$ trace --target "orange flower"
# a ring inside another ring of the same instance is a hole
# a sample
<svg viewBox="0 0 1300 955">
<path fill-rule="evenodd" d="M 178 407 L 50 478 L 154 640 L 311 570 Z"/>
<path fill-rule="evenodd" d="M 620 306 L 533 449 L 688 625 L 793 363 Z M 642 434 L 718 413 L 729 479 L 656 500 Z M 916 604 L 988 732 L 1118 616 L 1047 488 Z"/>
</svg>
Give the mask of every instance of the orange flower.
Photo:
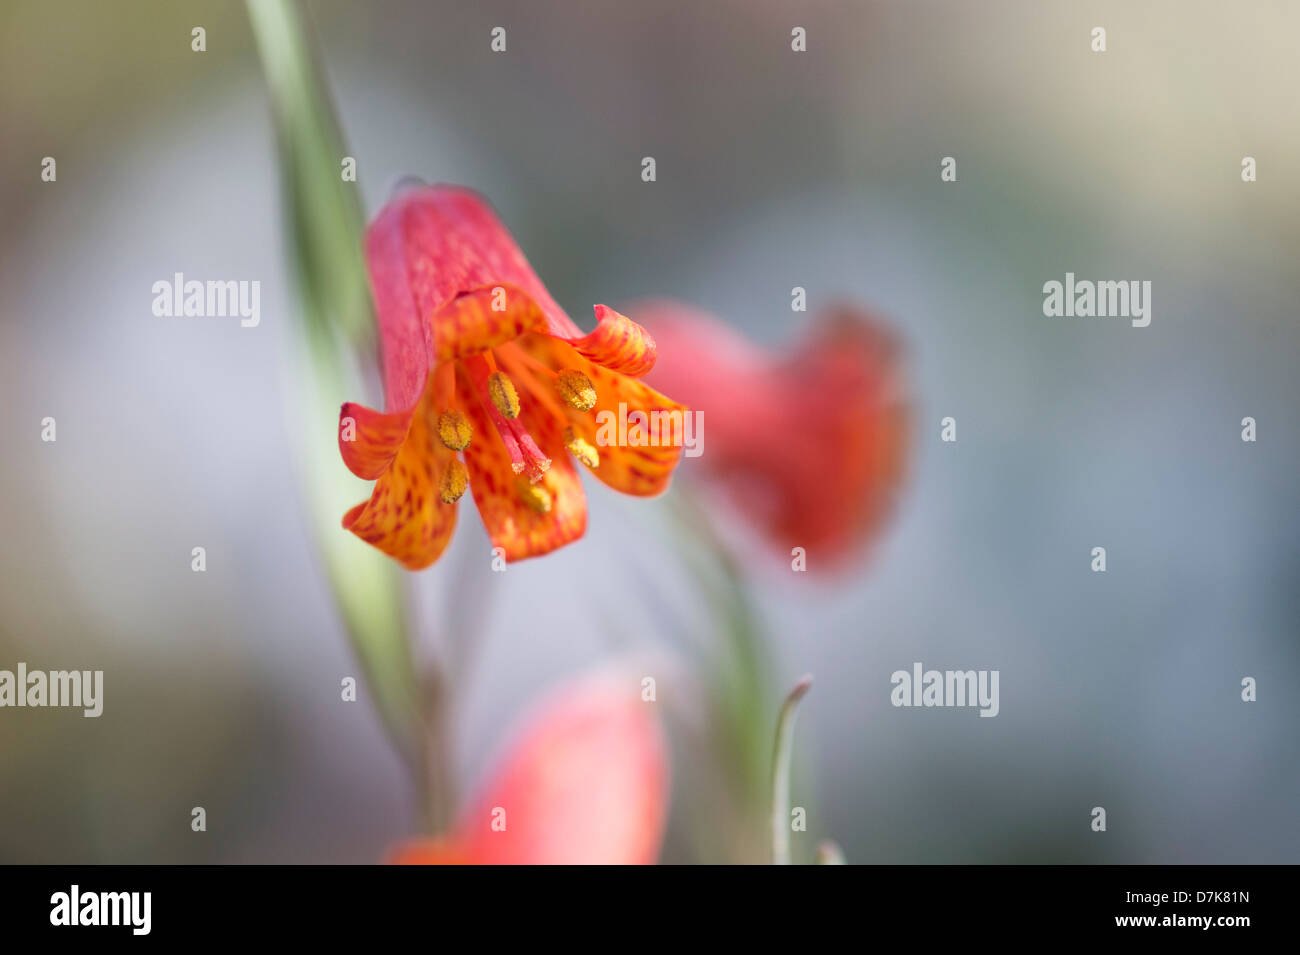
<svg viewBox="0 0 1300 955">
<path fill-rule="evenodd" d="M 648 380 L 676 395 L 702 414 L 705 438 L 700 464 L 769 541 L 787 555 L 795 547 L 805 547 L 812 567 L 840 564 L 876 533 L 889 514 L 903 475 L 908 419 L 896 346 L 891 336 L 859 310 L 841 305 L 818 319 L 805 343 L 788 355 L 770 355 L 706 313 L 672 301 L 643 302 L 636 312 L 663 347 L 665 357 Z"/>
<path fill-rule="evenodd" d="M 412 189 L 392 199 L 366 231 L 365 249 L 381 334 L 386 412 L 346 403 L 340 413 L 340 450 L 349 469 L 360 478 L 377 481 L 369 500 L 347 511 L 342 525 L 415 571 L 438 559 L 453 534 L 458 499 L 470 489 L 493 543 L 510 561 L 543 554 L 581 537 L 586 527 L 585 496 L 570 454 L 616 491 L 651 496 L 667 487 L 681 447 L 597 446 L 598 419 L 602 412 L 685 410 L 637 380 L 656 362 L 655 342 L 640 326 L 604 305 L 596 305 L 597 328 L 585 336 L 553 300 L 491 209 L 477 194 L 447 185 Z"/>
<path fill-rule="evenodd" d="M 641 701 L 638 684 L 604 672 L 564 689 L 537 711 L 499 765 L 488 784 L 445 838 L 410 842 L 395 850 L 388 861 L 398 864 L 651 864 L 657 857 L 665 823 L 668 797 L 668 768 L 665 745 L 653 704 Z"/>
</svg>

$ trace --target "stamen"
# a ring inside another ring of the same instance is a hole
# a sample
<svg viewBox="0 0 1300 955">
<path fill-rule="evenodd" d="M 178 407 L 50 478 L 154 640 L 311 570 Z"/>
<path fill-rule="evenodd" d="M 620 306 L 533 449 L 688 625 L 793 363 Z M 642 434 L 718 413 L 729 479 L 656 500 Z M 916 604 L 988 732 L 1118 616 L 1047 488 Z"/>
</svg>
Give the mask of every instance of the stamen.
<svg viewBox="0 0 1300 955">
<path fill-rule="evenodd" d="M 512 470 L 516 474 L 525 474 L 533 484 L 541 479 L 552 463 L 517 417 L 513 418 L 507 414 L 509 408 L 502 408 L 498 400 L 497 382 L 505 382 L 510 388 L 509 395 L 515 399 L 514 412 L 519 413 L 518 397 L 508 378 L 500 372 L 492 369 L 491 352 L 480 354 L 465 359 L 466 371 L 481 404 L 502 441 L 510 458 Z"/>
<path fill-rule="evenodd" d="M 591 410 L 597 402 L 597 394 L 591 380 L 581 373 L 573 370 L 566 370 L 559 373 L 555 380 L 555 388 L 560 397 L 570 406 L 582 412 Z"/>
<path fill-rule="evenodd" d="M 509 419 L 517 418 L 520 412 L 520 405 L 518 395 L 512 382 L 501 371 L 495 371 L 488 377 L 488 388 L 489 396 L 493 404 L 502 415 Z"/>
<path fill-rule="evenodd" d="M 598 467 L 600 462 L 599 454 L 595 447 L 575 434 L 574 430 L 571 426 L 566 428 L 564 438 L 565 447 L 580 461 L 588 467 L 594 469 Z"/>
<path fill-rule="evenodd" d="M 526 357 L 520 353 L 511 355 L 511 360 L 507 368 L 512 379 L 530 395 L 530 399 L 533 399 L 555 417 L 561 420 L 566 419 L 566 408 L 555 393 L 554 384 L 556 373 L 539 365 L 535 368 L 530 363 L 534 360 L 516 361 L 515 358 Z M 551 378 L 550 383 L 544 383 L 539 374 L 539 369 Z"/>
<path fill-rule="evenodd" d="M 520 478 L 516 483 L 518 493 L 523 502 L 539 513 L 548 513 L 553 505 L 553 498 L 549 491 L 539 484 L 529 483 Z"/>
<path fill-rule="evenodd" d="M 460 411 L 456 409 L 450 409 L 442 412 L 438 420 L 438 431 L 440 439 L 445 447 L 454 451 L 461 451 L 468 447 L 471 441 L 473 430 L 468 418 Z"/>
<path fill-rule="evenodd" d="M 468 475 L 464 464 L 457 458 L 453 458 L 442 475 L 439 484 L 440 497 L 445 503 L 454 504 L 463 496 L 468 486 Z"/>
</svg>

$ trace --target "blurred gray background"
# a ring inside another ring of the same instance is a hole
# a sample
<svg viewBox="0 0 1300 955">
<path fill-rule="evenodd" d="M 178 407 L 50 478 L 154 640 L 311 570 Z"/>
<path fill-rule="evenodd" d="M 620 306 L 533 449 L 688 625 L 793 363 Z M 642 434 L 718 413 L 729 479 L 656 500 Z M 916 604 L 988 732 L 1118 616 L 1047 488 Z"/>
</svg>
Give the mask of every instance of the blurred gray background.
<svg viewBox="0 0 1300 955">
<path fill-rule="evenodd" d="M 782 562 L 756 568 L 785 683 L 810 670 L 818 679 L 798 725 L 801 774 L 813 807 L 804 846 L 831 835 L 855 862 L 1297 862 L 1300 512 L 1297 508 L 1300 186 L 1299 7 L 1284 3 L 782 3 L 380 2 L 307 5 L 371 215 L 399 174 L 472 185 L 488 195 L 557 299 L 588 328 L 591 304 L 668 294 L 701 304 L 773 348 L 797 341 L 807 317 L 789 311 L 790 287 L 806 286 L 811 308 L 848 295 L 884 315 L 905 342 L 916 411 L 912 477 L 870 561 L 835 579 L 790 575 Z M 415 828 L 407 781 L 369 706 L 340 703 L 339 678 L 357 672 L 313 553 L 291 460 L 295 301 L 285 257 L 269 106 L 242 4 L 16 0 L 0 8 L 0 391 L 8 427 L 0 479 L 0 668 L 104 668 L 105 716 L 92 721 L 70 711 L 0 710 L 0 860 L 9 862 L 370 861 Z M 651 653 L 675 641 L 654 622 L 691 613 L 629 612 L 648 593 L 674 593 L 674 563 L 655 535 L 664 502 L 625 501 L 588 480 L 592 530 L 580 544 L 509 570 L 480 616 L 478 659 L 460 723 L 460 774 L 468 786 L 530 697 L 618 646 Z M 892 708 L 888 675 L 912 665 L 1001 670 L 1001 714 Z M 1091 279 L 1151 279 L 1153 323 L 1043 318 L 1041 285 L 1070 271 Z M 174 274 L 262 281 L 262 323 L 153 317 L 151 284 Z M 442 563 L 420 577 L 431 634 L 448 599 Z M 470 507 L 448 557 L 488 544 Z M 939 419 L 957 418 L 958 443 L 939 443 Z M 209 832 L 191 833 L 189 808 L 207 807 Z M 508 53 L 490 53 L 491 27 L 507 27 Z M 1109 572 L 1091 573 L 1089 551 L 1106 546 Z M 207 547 L 208 572 L 190 572 L 191 547 Z M 1090 832 L 1089 810 L 1107 807 L 1108 832 Z M 1089 51 L 1091 27 L 1108 29 L 1107 53 Z M 1242 677 L 1258 679 L 1258 703 L 1240 702 Z M 957 158 L 958 182 L 939 182 L 942 157 Z M 40 181 L 41 157 L 57 157 L 58 182 Z M 794 25 L 807 27 L 808 53 L 789 50 Z M 1259 182 L 1240 181 L 1244 155 L 1258 159 Z M 644 155 L 657 157 L 658 182 L 640 182 Z M 1239 440 L 1245 415 L 1258 419 L 1258 443 Z M 207 53 L 190 52 L 190 29 L 207 29 Z M 44 416 L 57 418 L 57 443 L 38 440 Z"/>
</svg>

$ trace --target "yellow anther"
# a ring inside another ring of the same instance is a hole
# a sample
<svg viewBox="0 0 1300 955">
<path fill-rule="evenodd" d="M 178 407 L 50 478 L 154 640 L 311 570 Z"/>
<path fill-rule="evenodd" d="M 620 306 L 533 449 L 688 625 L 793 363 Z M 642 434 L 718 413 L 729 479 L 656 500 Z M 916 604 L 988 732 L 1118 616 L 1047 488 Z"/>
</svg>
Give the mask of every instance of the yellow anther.
<svg viewBox="0 0 1300 955">
<path fill-rule="evenodd" d="M 498 371 L 492 373 L 488 380 L 488 390 L 490 398 L 497 410 L 505 417 L 510 419 L 517 418 L 520 412 L 520 405 L 517 392 L 512 382 L 502 373 Z"/>
<path fill-rule="evenodd" d="M 596 391 L 591 381 L 582 373 L 572 370 L 565 370 L 557 375 L 555 382 L 556 391 L 567 404 L 580 411 L 588 411 L 595 406 L 597 399 Z"/>
<path fill-rule="evenodd" d="M 464 450 L 470 443 L 473 431 L 471 424 L 463 413 L 455 409 L 450 409 L 442 412 L 438 420 L 438 434 L 444 446 L 450 450 L 459 451 Z"/>
<path fill-rule="evenodd" d="M 567 427 L 564 436 L 564 442 L 566 447 L 577 459 L 590 468 L 594 469 L 598 467 L 600 462 L 599 454 L 594 446 L 576 435 L 572 427 Z"/>
<path fill-rule="evenodd" d="M 464 464 L 458 458 L 453 458 L 439 480 L 440 497 L 445 503 L 452 504 L 457 502 L 464 494 L 468 486 L 468 475 Z"/>
<path fill-rule="evenodd" d="M 521 479 L 517 483 L 517 488 L 520 498 L 530 507 L 539 513 L 547 513 L 551 510 L 553 503 L 552 495 L 546 488 L 539 484 L 533 484 Z"/>
</svg>

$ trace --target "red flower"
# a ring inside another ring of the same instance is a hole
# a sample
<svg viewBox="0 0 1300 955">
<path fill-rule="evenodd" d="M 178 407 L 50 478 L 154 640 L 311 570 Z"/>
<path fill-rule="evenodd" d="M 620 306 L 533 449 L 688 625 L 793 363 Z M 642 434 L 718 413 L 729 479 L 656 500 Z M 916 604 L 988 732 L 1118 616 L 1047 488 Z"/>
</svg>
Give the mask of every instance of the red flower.
<svg viewBox="0 0 1300 955">
<path fill-rule="evenodd" d="M 534 714 L 495 771 L 488 785 L 472 802 L 449 835 L 438 839 L 415 841 L 399 847 L 389 859 L 395 864 L 651 864 L 657 857 L 665 823 L 668 798 L 668 768 L 665 745 L 653 704 L 641 701 L 638 684 L 605 672 L 564 689 Z"/>
<path fill-rule="evenodd" d="M 676 302 L 643 302 L 636 312 L 660 343 L 665 355 L 648 380 L 680 397 L 701 413 L 705 439 L 700 465 L 771 542 L 785 553 L 799 546 L 821 567 L 841 563 L 876 533 L 891 510 L 903 474 L 908 422 L 897 349 L 891 336 L 859 310 L 840 306 L 817 320 L 808 339 L 792 353 L 771 356 L 708 314 Z"/>
<path fill-rule="evenodd" d="M 637 380 L 655 364 L 656 344 L 641 327 L 604 305 L 596 305 L 597 328 L 584 336 L 551 297 L 485 201 L 470 191 L 448 186 L 415 188 L 391 200 L 367 230 L 365 249 L 381 334 L 386 412 L 345 403 L 340 414 L 340 448 L 346 465 L 360 478 L 377 480 L 369 500 L 349 510 L 342 525 L 414 570 L 428 566 L 439 557 L 452 535 L 458 500 L 469 488 L 492 540 L 509 561 L 544 554 L 582 536 L 586 525 L 585 497 L 570 455 L 583 462 L 601 481 L 624 493 L 650 496 L 666 488 L 681 447 L 597 447 L 597 415 L 618 409 L 680 411 L 684 409 Z"/>
</svg>

